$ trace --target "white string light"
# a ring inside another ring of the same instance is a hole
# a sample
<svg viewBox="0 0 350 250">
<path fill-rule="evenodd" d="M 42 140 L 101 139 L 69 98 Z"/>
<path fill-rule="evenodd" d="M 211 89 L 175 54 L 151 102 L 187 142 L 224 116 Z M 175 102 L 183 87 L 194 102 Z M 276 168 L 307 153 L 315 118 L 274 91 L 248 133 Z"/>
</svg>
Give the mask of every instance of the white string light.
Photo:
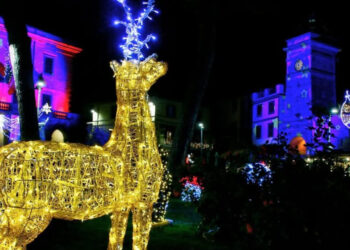
<svg viewBox="0 0 350 250">
<path fill-rule="evenodd" d="M 137 18 L 133 18 L 132 12 L 131 8 L 127 5 L 126 0 L 115 0 L 123 6 L 124 11 L 126 15 L 126 21 L 122 21 L 118 20 L 114 21 L 114 25 L 118 25 L 121 24 L 125 26 L 127 36 L 122 39 L 126 42 L 120 46 L 123 51 L 123 55 L 125 60 L 134 60 L 137 62 L 139 62 L 145 58 L 142 52 L 144 47 L 149 48 L 148 43 L 152 40 L 156 40 L 156 36 L 152 34 L 148 34 L 145 39 L 141 39 L 141 32 L 144 22 L 146 18 L 152 20 L 150 14 L 154 13 L 158 14 L 159 12 L 154 9 L 154 4 L 155 0 L 151 0 L 142 3 L 146 6 L 141 13 Z"/>
<path fill-rule="evenodd" d="M 18 116 L 14 118 L 7 117 L 6 115 L 2 114 L 0 114 L 0 131 L 8 138 L 13 141 L 14 140 L 18 140 L 19 138 L 20 133 L 19 124 L 19 116 Z M 47 115 L 51 112 L 51 107 L 47 104 L 45 104 L 41 109 L 38 116 L 39 121 L 42 117 L 44 113 Z M 48 116 L 45 120 L 39 123 L 41 126 L 45 126 L 49 120 Z"/>
<path fill-rule="evenodd" d="M 5 114 L 0 114 L 0 129 L 4 136 L 11 139 L 13 138 L 17 138 L 19 134 L 19 117 L 14 118 L 10 118 L 4 115 Z"/>
</svg>

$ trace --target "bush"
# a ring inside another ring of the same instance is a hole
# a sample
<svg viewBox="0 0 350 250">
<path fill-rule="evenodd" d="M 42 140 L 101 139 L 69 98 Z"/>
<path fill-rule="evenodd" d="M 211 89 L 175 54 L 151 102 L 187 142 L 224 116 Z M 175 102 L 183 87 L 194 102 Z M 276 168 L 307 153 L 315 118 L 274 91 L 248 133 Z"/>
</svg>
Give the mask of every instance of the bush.
<svg viewBox="0 0 350 250">
<path fill-rule="evenodd" d="M 312 163 L 308 163 L 298 156 L 287 155 L 276 158 L 267 157 L 272 173 L 271 181 L 265 182 L 261 185 L 255 182 L 247 182 L 244 172 L 238 170 L 247 162 L 250 162 L 252 157 L 247 152 L 225 157 L 221 157 L 217 164 L 209 164 L 203 171 L 203 182 L 204 188 L 198 209 L 203 217 L 199 230 L 206 237 L 213 237 L 217 240 L 225 241 L 236 249 L 293 249 L 297 248 L 322 249 L 348 249 L 350 245 L 349 237 L 350 233 L 350 177 L 346 168 L 337 166 L 332 155 L 322 155 L 322 157 L 315 157 Z"/>
</svg>

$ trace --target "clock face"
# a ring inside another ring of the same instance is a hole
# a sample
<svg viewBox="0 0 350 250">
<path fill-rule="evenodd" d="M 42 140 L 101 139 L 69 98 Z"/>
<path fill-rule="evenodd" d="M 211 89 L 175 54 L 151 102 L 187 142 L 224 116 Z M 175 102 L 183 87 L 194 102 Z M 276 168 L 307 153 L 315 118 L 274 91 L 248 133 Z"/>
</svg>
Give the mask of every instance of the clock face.
<svg viewBox="0 0 350 250">
<path fill-rule="evenodd" d="M 296 61 L 295 65 L 295 69 L 298 71 L 299 71 L 303 68 L 303 64 L 302 59 L 301 61 L 300 59 Z"/>
</svg>

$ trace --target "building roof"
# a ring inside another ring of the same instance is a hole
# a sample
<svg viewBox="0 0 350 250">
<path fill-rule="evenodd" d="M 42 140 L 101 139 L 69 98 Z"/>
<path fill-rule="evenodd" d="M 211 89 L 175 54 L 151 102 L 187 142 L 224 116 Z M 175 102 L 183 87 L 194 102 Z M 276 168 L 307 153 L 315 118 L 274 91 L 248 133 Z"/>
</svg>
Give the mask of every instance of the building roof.
<svg viewBox="0 0 350 250">
<path fill-rule="evenodd" d="M 81 48 L 71 45 L 65 42 L 63 38 L 57 36 L 38 29 L 27 25 L 28 36 L 29 36 L 32 40 L 46 43 L 54 45 L 61 50 L 66 52 L 66 55 L 71 56 L 72 56 L 81 52 L 82 50 Z M 5 29 L 4 21 L 2 17 L 0 17 L 0 31 L 2 31 L 6 32 L 6 27 Z"/>
</svg>

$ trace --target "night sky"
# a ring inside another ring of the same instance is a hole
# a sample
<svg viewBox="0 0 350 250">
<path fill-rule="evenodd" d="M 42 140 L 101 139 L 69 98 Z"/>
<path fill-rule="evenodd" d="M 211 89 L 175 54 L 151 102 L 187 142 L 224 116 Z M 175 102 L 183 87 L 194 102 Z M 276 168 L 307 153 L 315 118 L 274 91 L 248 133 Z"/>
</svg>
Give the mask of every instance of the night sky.
<svg viewBox="0 0 350 250">
<path fill-rule="evenodd" d="M 166 0 L 157 0 L 156 4 L 162 13 L 158 16 L 154 16 L 154 22 L 146 22 L 146 31 L 152 31 L 158 35 L 158 40 L 151 44 L 150 54 L 156 51 L 160 59 L 169 63 L 169 73 L 152 88 L 151 93 L 170 98 L 182 99 L 188 88 L 198 77 L 198 73 L 195 69 L 201 59 L 199 55 L 215 49 L 215 61 L 204 103 L 224 97 L 230 98 L 248 94 L 253 91 L 285 82 L 285 54 L 283 50 L 286 39 L 310 30 L 308 19 L 312 16 L 316 18 L 316 29 L 330 43 L 342 49 L 338 57 L 337 72 L 337 89 L 339 102 L 341 103 L 344 89 L 350 86 L 350 78 L 347 73 L 350 55 L 349 28 L 345 25 L 349 10 L 344 3 L 332 1 L 326 4 L 301 1 L 252 1 Z M 37 0 L 25 2 L 27 23 L 43 30 L 60 36 L 76 46 L 83 48 L 83 52 L 76 57 L 74 69 L 74 81 L 72 101 L 73 111 L 80 111 L 81 103 L 90 103 L 94 101 L 115 101 L 115 90 L 109 63 L 111 59 L 121 60 L 122 56 L 118 44 L 124 32 L 122 27 L 113 27 L 112 21 L 123 13 L 115 0 L 84 1 L 80 0 Z M 211 26 L 215 27 L 215 45 L 209 48 L 205 45 L 211 33 L 209 31 Z M 142 0 L 128 0 L 132 6 L 139 6 Z"/>
</svg>

